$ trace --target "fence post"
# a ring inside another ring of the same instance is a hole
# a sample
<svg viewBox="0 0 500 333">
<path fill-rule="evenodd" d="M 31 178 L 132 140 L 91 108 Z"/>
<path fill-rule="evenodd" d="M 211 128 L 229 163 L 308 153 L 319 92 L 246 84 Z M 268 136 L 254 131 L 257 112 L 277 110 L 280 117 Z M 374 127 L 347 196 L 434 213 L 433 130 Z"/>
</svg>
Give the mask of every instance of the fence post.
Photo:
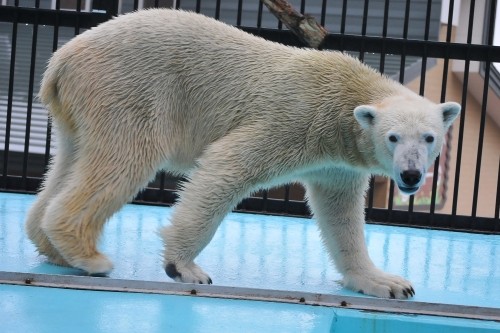
<svg viewBox="0 0 500 333">
<path fill-rule="evenodd" d="M 119 5 L 120 0 L 94 0 L 92 4 L 93 6 L 93 10 L 100 10 L 105 11 L 109 20 L 113 17 L 118 15 Z"/>
</svg>

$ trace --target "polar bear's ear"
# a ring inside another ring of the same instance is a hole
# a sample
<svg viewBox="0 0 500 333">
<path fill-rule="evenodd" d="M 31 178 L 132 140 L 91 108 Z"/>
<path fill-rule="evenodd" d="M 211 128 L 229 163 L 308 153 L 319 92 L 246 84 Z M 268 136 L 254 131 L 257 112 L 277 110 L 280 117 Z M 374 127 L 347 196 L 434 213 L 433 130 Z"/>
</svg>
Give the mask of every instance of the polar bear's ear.
<svg viewBox="0 0 500 333">
<path fill-rule="evenodd" d="M 372 126 L 376 117 L 377 111 L 378 110 L 374 107 L 369 105 L 363 105 L 356 107 L 354 110 L 354 115 L 357 121 L 360 125 L 362 128 L 367 129 Z"/>
<path fill-rule="evenodd" d="M 460 104 L 453 102 L 447 102 L 439 105 L 440 109 L 442 113 L 444 125 L 445 129 L 448 129 L 458 116 L 461 112 L 461 108 Z"/>
</svg>

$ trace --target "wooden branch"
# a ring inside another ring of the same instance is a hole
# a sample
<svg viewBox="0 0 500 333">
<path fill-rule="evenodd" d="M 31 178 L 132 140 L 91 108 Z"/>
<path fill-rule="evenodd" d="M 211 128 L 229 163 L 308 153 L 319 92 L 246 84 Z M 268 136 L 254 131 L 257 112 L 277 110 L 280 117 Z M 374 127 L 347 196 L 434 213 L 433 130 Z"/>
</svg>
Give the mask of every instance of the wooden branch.
<svg viewBox="0 0 500 333">
<path fill-rule="evenodd" d="M 319 48 L 327 34 L 327 32 L 321 25 L 317 23 L 314 17 L 310 15 L 303 15 L 295 10 L 286 0 L 261 0 L 272 13 L 305 44 L 313 48 Z"/>
</svg>

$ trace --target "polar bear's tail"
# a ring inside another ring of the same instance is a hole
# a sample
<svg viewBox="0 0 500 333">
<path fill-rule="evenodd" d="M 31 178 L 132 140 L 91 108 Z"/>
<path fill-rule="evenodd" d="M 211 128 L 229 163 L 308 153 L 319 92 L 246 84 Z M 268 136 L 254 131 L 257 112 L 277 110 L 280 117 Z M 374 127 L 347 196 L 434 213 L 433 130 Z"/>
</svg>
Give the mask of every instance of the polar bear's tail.
<svg viewBox="0 0 500 333">
<path fill-rule="evenodd" d="M 68 129 L 72 129 L 74 128 L 69 114 L 67 110 L 63 110 L 63 103 L 61 103 L 61 97 L 59 91 L 61 77 L 63 74 L 63 70 L 61 64 L 62 63 L 57 54 L 61 52 L 56 52 L 50 60 L 42 79 L 40 90 L 38 94 L 38 97 L 42 103 L 46 106 L 50 114 L 59 126 Z"/>
<path fill-rule="evenodd" d="M 59 108 L 60 106 L 58 95 L 58 91 L 57 87 L 58 81 L 58 67 L 56 62 L 52 59 L 49 63 L 42 79 L 41 86 L 38 96 L 42 103 L 46 106 L 52 111 L 56 108 Z"/>
</svg>

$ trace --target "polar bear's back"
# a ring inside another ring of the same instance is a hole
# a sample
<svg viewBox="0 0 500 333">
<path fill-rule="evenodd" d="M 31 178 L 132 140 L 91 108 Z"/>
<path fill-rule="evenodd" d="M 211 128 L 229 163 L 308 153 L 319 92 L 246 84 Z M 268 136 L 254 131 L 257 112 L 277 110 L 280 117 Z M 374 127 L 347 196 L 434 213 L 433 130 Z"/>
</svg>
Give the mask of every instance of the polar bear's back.
<svg viewBox="0 0 500 333">
<path fill-rule="evenodd" d="M 55 118 L 68 119 L 67 114 L 59 116 L 59 112 L 79 115 L 80 122 L 91 121 L 102 118 L 103 122 L 108 120 L 105 113 L 112 110 L 114 118 L 132 107 L 141 118 L 158 118 L 158 113 L 163 113 L 161 120 L 171 123 L 190 119 L 190 124 L 179 124 L 185 126 L 199 127 L 192 119 L 211 124 L 222 132 L 226 132 L 236 125 L 242 107 L 265 93 L 267 82 L 275 86 L 285 84 L 286 77 L 279 75 L 280 68 L 285 69 L 295 54 L 302 54 L 304 50 L 288 47 L 247 34 L 234 27 L 198 14 L 182 11 L 154 9 L 124 15 L 102 24 L 74 38 L 56 52 L 50 62 L 42 83 L 41 98 L 46 105 L 51 105 L 57 92 L 59 104 L 67 106 L 65 111 L 55 106 L 49 107 Z M 209 111 L 208 117 L 199 116 Z M 91 103 L 100 104 L 100 109 Z M 252 115 L 259 111 L 254 109 Z"/>
<path fill-rule="evenodd" d="M 81 75 L 88 79 L 102 82 L 109 86 L 119 87 L 121 82 L 134 81 L 137 88 L 154 85 L 158 86 L 168 84 L 171 78 L 193 80 L 193 82 L 185 82 L 186 86 L 199 87 L 209 83 L 214 89 L 219 81 L 226 89 L 229 84 L 251 83 L 253 79 L 262 79 L 262 75 L 286 63 L 294 53 L 304 52 L 298 49 L 287 47 L 247 34 L 236 28 L 204 16 L 190 12 L 156 9 L 158 10 L 146 10 L 121 16 L 98 26 L 73 39 L 55 53 L 50 65 L 59 66 L 59 75 L 77 78 Z M 100 82 L 92 82 L 93 87 Z M 255 78 L 247 78 L 248 74 Z"/>
</svg>

